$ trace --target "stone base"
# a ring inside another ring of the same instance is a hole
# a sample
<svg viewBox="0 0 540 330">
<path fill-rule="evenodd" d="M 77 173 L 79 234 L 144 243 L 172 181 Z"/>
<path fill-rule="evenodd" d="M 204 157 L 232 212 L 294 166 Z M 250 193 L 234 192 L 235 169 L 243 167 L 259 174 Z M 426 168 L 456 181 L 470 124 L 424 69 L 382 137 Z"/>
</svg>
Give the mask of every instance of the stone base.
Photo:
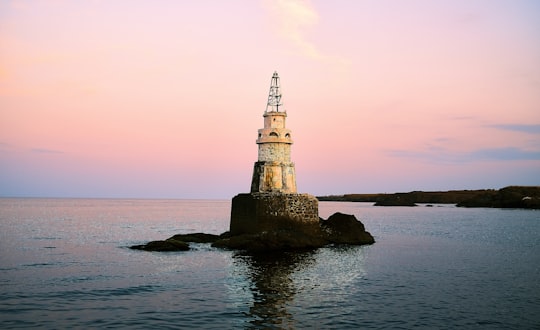
<svg viewBox="0 0 540 330">
<path fill-rule="evenodd" d="M 318 201 L 314 196 L 307 194 L 259 193 L 243 193 L 235 196 L 232 200 L 230 231 L 230 235 L 255 234 L 271 231 L 279 231 L 284 230 L 302 233 L 309 235 L 320 235 L 320 229 L 318 211 Z"/>
</svg>

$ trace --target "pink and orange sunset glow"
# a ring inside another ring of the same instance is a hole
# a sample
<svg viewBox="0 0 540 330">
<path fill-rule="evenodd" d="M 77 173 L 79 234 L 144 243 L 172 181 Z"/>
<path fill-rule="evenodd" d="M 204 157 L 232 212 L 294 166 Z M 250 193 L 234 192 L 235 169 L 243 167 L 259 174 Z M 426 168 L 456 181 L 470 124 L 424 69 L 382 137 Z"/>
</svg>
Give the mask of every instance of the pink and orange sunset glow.
<svg viewBox="0 0 540 330">
<path fill-rule="evenodd" d="M 249 191 L 253 164 L 257 159 L 256 130 L 262 127 L 270 79 L 275 70 L 280 76 L 288 127 L 293 134 L 292 158 L 296 165 L 298 190 L 316 195 L 434 190 L 500 188 L 509 185 L 540 185 L 540 2 L 535 0 L 419 1 L 278 0 L 120 1 L 7 0 L 0 2 L 0 196 L 187 198 L 229 198 L 237 193 Z"/>
</svg>

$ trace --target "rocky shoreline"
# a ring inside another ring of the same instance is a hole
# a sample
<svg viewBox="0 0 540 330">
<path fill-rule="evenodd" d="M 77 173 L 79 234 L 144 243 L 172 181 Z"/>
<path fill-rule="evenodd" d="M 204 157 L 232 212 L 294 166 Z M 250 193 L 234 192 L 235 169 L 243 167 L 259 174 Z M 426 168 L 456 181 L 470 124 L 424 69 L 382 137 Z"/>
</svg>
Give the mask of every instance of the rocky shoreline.
<svg viewBox="0 0 540 330">
<path fill-rule="evenodd" d="M 540 209 L 540 186 L 509 186 L 498 190 L 491 189 L 475 190 L 463 190 L 441 191 L 428 192 L 416 191 L 403 193 L 383 194 L 353 194 L 322 196 L 316 197 L 320 201 L 337 201 L 360 202 L 372 202 L 377 206 L 416 206 L 420 203 L 431 204 L 455 204 L 459 207 L 478 207 L 501 208 L 511 208 Z"/>
<path fill-rule="evenodd" d="M 253 252 L 284 250 L 291 250 L 314 249 L 333 244 L 363 245 L 368 244 L 373 244 L 375 241 L 372 235 L 366 231 L 362 222 L 357 220 L 355 216 L 341 213 L 335 213 L 326 220 L 320 218 L 319 225 L 319 230 L 309 234 L 302 230 L 296 230 L 294 226 L 261 232 L 261 233 L 233 235 L 229 232 L 218 235 L 202 233 L 178 234 L 164 240 L 152 241 L 145 244 L 130 246 L 131 249 L 150 251 L 186 251 L 190 249 L 189 243 L 210 243 L 212 247 Z"/>
</svg>

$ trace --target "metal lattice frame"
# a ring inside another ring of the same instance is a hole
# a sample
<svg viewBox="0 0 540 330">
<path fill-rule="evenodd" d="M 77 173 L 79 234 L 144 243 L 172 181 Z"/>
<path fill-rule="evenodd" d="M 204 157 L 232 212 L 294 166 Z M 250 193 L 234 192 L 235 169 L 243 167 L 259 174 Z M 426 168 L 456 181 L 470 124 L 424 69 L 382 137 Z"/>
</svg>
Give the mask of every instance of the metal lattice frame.
<svg viewBox="0 0 540 330">
<path fill-rule="evenodd" d="M 282 106 L 281 100 L 282 94 L 281 96 L 280 85 L 280 79 L 278 75 L 277 71 L 275 71 L 272 76 L 270 89 L 268 99 L 266 110 L 266 112 L 279 112 L 279 107 Z"/>
</svg>

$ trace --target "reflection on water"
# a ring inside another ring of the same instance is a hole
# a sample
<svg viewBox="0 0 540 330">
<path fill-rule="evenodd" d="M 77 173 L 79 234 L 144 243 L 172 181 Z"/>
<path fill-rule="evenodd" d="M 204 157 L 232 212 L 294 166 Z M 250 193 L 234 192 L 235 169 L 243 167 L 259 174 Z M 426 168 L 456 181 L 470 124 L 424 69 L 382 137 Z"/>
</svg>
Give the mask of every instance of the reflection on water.
<svg viewBox="0 0 540 330">
<path fill-rule="evenodd" d="M 254 254 L 250 255 L 239 254 L 235 255 L 234 260 L 235 265 L 241 267 L 246 267 L 247 274 L 252 283 L 251 290 L 253 294 L 253 303 L 249 311 L 252 328 L 270 328 L 274 327 L 283 328 L 295 328 L 295 322 L 294 317 L 288 309 L 288 305 L 301 288 L 296 287 L 292 277 L 293 273 L 304 270 L 315 263 L 314 252 L 310 251 L 304 252 L 281 252 Z"/>
<path fill-rule="evenodd" d="M 248 321 L 252 328 L 311 328 L 332 327 L 337 322 L 343 322 L 343 315 L 348 315 L 348 322 L 355 324 L 357 320 L 356 306 L 350 302 L 362 295 L 363 286 L 359 285 L 365 275 L 365 264 L 368 246 L 333 246 L 312 251 L 294 252 L 278 252 L 251 255 L 245 254 L 235 254 L 233 258 L 233 267 L 236 273 L 250 284 L 249 289 L 252 296 L 248 317 Z"/>
<path fill-rule="evenodd" d="M 195 244 L 192 251 L 184 253 L 143 253 L 123 247 L 184 232 L 222 233 L 229 226 L 230 201 L 7 199 L 0 199 L 0 328 L 126 328 L 239 329 L 246 328 L 346 329 L 444 328 L 539 329 L 540 319 L 538 311 L 540 236 L 538 212 L 527 210 L 469 209 L 452 207 L 380 208 L 363 203 L 321 202 L 319 209 L 323 218 L 338 211 L 357 215 L 376 236 L 377 243 L 369 246 L 343 246 L 323 248 L 310 252 L 257 255 L 245 255 Z"/>
</svg>

